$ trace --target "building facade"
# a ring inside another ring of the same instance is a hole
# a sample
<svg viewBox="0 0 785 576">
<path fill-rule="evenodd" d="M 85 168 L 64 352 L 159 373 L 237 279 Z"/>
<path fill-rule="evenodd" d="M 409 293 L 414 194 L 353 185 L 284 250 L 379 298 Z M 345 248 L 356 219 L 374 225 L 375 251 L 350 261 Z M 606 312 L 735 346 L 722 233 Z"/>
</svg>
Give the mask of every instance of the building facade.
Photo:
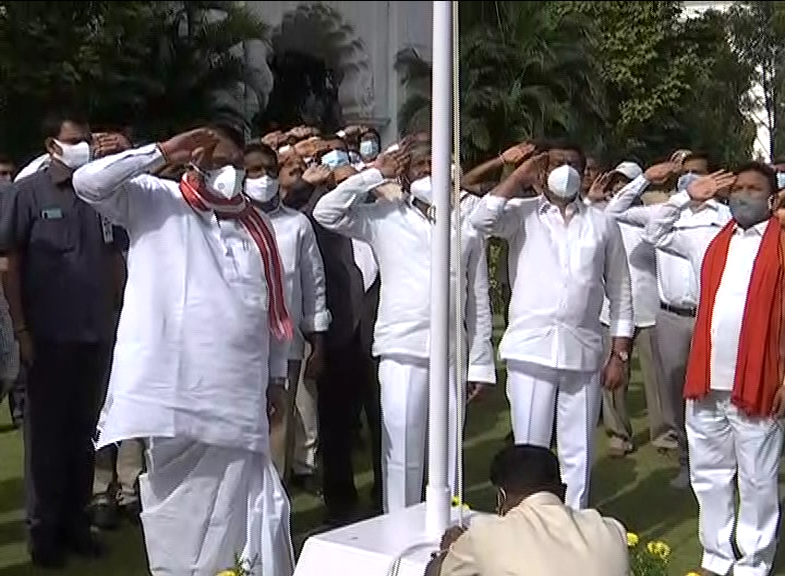
<svg viewBox="0 0 785 576">
<path fill-rule="evenodd" d="M 295 1 L 253 1 L 243 3 L 271 27 L 270 44 L 260 43 L 246 47 L 246 58 L 259 72 L 259 77 L 272 86 L 268 65 L 271 49 L 276 58 L 283 58 L 288 54 L 304 55 L 323 64 L 336 78 L 336 96 L 345 122 L 371 125 L 381 132 L 383 142 L 394 142 L 398 133 L 397 111 L 406 94 L 395 68 L 396 53 L 412 47 L 425 59 L 430 60 L 431 54 L 432 3 L 421 1 L 374 1 L 364 2 L 342 1 L 311 2 Z M 245 101 L 246 116 L 251 117 L 269 103 L 250 98 Z"/>
</svg>

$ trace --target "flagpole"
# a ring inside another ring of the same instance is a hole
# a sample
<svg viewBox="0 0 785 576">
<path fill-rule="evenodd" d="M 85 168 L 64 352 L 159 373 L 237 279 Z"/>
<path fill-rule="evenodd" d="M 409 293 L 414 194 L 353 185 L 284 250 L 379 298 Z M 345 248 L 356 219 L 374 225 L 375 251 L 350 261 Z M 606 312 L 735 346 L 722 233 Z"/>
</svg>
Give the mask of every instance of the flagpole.
<svg viewBox="0 0 785 576">
<path fill-rule="evenodd" d="M 426 490 L 426 532 L 430 538 L 440 538 L 449 524 L 450 510 L 450 488 L 448 482 L 448 414 L 450 317 L 449 313 L 450 275 L 450 241 L 451 211 L 450 204 L 451 182 L 452 76 L 452 8 L 450 0 L 437 0 L 433 2 L 432 111 L 432 193 L 436 216 L 432 234 L 431 255 L 431 288 L 428 444 L 428 482 Z"/>
</svg>

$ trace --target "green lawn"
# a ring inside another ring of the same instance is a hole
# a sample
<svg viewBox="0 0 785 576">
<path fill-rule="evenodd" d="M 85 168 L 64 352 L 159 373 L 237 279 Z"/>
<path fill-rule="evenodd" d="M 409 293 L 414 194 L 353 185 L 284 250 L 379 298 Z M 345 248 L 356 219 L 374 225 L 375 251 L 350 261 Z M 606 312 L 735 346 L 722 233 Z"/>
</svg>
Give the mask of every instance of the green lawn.
<svg viewBox="0 0 785 576">
<path fill-rule="evenodd" d="M 593 501 L 604 513 L 615 516 L 645 539 L 663 539 L 672 546 L 671 575 L 682 575 L 698 566 L 699 560 L 695 501 L 690 491 L 675 491 L 667 485 L 677 469 L 675 461 L 659 454 L 647 442 L 643 406 L 643 392 L 637 380 L 631 390 L 630 402 L 639 449 L 634 455 L 622 460 L 610 459 L 604 455 L 604 443 L 598 430 L 600 451 L 594 468 L 593 485 Z M 468 418 L 468 431 L 465 445 L 466 481 L 465 499 L 474 509 L 493 510 L 494 495 L 486 480 L 489 462 L 509 431 L 509 421 L 502 387 L 471 408 Z M 27 565 L 23 519 L 22 448 L 20 432 L 7 431 L 0 433 L 0 576 L 20 576 L 36 573 Z M 143 547 L 138 529 L 128 527 L 105 536 L 111 552 L 103 562 L 90 564 L 73 561 L 63 574 L 67 576 L 88 575 L 139 576 L 147 574 Z M 318 526 L 322 513 L 319 500 L 306 495 L 295 495 L 293 527 L 298 545 L 302 540 L 302 535 Z M 357 460 L 360 465 L 358 483 L 366 493 L 371 481 L 366 457 L 360 455 Z M 7 423 L 7 408 L 4 404 L 0 409 L 0 427 Z M 778 574 L 785 574 L 785 558 L 780 555 Z"/>
</svg>

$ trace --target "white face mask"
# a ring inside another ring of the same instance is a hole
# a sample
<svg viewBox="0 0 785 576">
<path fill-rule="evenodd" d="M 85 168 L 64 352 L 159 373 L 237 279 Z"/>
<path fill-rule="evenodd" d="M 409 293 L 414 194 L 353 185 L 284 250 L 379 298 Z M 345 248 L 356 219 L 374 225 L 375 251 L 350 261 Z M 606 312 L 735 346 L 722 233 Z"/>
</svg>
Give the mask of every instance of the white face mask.
<svg viewBox="0 0 785 576">
<path fill-rule="evenodd" d="M 409 189 L 412 196 L 427 204 L 432 204 L 432 184 L 430 176 L 426 176 L 411 183 Z"/>
<path fill-rule="evenodd" d="M 581 176 L 577 170 L 566 164 L 552 170 L 549 174 L 547 180 L 547 188 L 556 197 L 567 200 L 573 199 L 578 193 L 581 187 Z"/>
<path fill-rule="evenodd" d="M 267 175 L 256 178 L 246 178 L 244 186 L 245 194 L 253 200 L 257 202 L 264 203 L 273 199 L 277 194 L 279 190 L 279 181 Z"/>
<path fill-rule="evenodd" d="M 74 170 L 88 163 L 91 158 L 91 150 L 88 142 L 80 142 L 77 144 L 68 144 L 55 140 L 62 152 L 58 155 L 53 156 L 66 166 Z"/>
<path fill-rule="evenodd" d="M 231 165 L 227 165 L 220 168 L 209 171 L 205 178 L 205 185 L 210 192 L 226 199 L 231 199 L 239 195 L 243 189 L 243 183 L 246 172 Z"/>
</svg>

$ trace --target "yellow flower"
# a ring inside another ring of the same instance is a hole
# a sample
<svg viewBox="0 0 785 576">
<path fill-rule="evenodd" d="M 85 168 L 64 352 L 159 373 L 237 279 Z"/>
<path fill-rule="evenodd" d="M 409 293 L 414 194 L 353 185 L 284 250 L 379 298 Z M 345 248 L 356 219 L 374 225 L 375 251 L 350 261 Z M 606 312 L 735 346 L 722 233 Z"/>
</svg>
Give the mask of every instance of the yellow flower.
<svg viewBox="0 0 785 576">
<path fill-rule="evenodd" d="M 470 507 L 466 504 L 462 504 L 460 500 L 457 496 L 453 496 L 451 502 L 452 507 L 461 507 L 466 511 L 471 511 Z"/>
<path fill-rule="evenodd" d="M 654 541 L 647 544 L 647 550 L 651 555 L 659 557 L 663 560 L 667 560 L 670 555 L 671 551 L 670 547 L 665 543 L 661 541 Z"/>
<path fill-rule="evenodd" d="M 686 576 L 702 576 L 698 573 L 693 571 L 686 574 Z"/>
<path fill-rule="evenodd" d="M 638 545 L 639 541 L 639 538 L 637 534 L 631 532 L 627 532 L 627 543 L 628 547 L 632 548 Z"/>
<path fill-rule="evenodd" d="M 238 576 L 238 573 L 234 570 L 226 570 L 221 572 L 216 576 Z"/>
</svg>

